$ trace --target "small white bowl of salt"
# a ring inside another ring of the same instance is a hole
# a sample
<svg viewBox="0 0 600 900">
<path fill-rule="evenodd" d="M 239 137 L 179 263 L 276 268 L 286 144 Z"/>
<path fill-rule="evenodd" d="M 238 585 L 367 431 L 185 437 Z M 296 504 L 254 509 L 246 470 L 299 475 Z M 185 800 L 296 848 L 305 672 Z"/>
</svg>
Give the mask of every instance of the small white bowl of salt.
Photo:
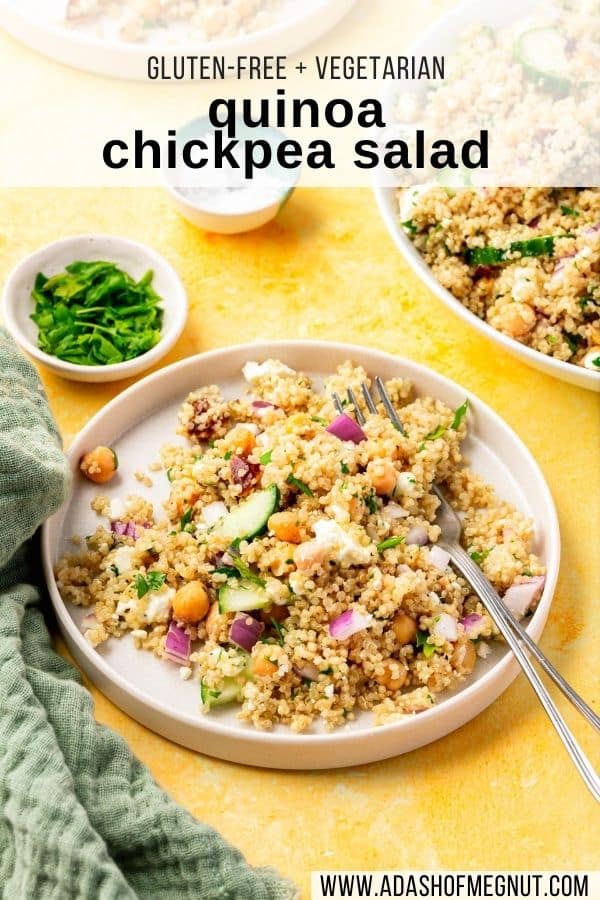
<svg viewBox="0 0 600 900">
<path fill-rule="evenodd" d="M 178 161 L 176 168 L 162 168 L 163 182 L 177 209 L 190 223 L 204 230 L 224 234 L 236 234 L 260 228 L 275 218 L 286 203 L 296 186 L 300 169 L 285 169 L 277 160 L 277 146 L 287 139 L 283 132 L 271 127 L 249 129 L 239 119 L 236 124 L 236 145 L 229 158 L 234 158 L 239 168 L 228 163 L 218 166 L 215 161 L 219 158 L 219 141 L 226 145 L 230 143 L 225 132 L 219 136 L 206 116 L 192 121 L 177 131 Z M 270 145 L 272 161 L 263 168 L 254 167 L 251 179 L 247 174 L 244 153 L 244 140 L 263 141 Z M 195 164 L 202 159 L 207 159 L 202 168 L 191 168 L 184 160 L 184 149 L 187 144 L 186 157 Z"/>
</svg>

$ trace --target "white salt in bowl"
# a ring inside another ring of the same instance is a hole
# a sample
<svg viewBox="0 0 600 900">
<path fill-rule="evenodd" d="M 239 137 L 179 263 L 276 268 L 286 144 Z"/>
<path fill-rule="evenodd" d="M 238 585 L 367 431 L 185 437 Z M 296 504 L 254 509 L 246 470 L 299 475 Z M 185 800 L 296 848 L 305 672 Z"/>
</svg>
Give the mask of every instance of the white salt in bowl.
<svg viewBox="0 0 600 900">
<path fill-rule="evenodd" d="M 161 171 L 163 183 L 180 214 L 193 225 L 204 230 L 224 234 L 237 234 L 260 228 L 275 218 L 289 199 L 298 182 L 300 167 L 293 169 L 283 168 L 275 158 L 267 168 L 256 171 L 252 180 L 237 179 L 229 170 L 217 171 L 210 164 L 197 172 L 182 165 L 175 169 L 163 167 Z M 236 138 L 242 142 L 247 139 L 268 141 L 273 149 L 287 139 L 283 132 L 275 128 L 249 128 L 238 118 L 236 124 Z M 215 132 L 207 116 L 190 121 L 177 130 L 177 140 L 179 146 L 190 140 L 204 140 Z"/>
</svg>

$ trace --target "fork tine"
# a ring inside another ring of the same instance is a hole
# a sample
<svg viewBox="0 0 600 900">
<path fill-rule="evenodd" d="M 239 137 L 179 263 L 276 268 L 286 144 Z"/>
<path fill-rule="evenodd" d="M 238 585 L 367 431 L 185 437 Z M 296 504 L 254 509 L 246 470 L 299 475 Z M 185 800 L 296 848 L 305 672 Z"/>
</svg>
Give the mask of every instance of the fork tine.
<svg viewBox="0 0 600 900">
<path fill-rule="evenodd" d="M 344 411 L 343 404 L 337 392 L 332 392 L 332 397 L 337 410 L 341 415 Z"/>
<path fill-rule="evenodd" d="M 373 414 L 377 414 L 377 409 L 372 397 L 369 389 L 366 383 L 364 381 L 361 385 L 363 395 L 367 406 L 369 410 Z"/>
<path fill-rule="evenodd" d="M 377 375 L 375 382 L 383 404 L 388 415 L 394 426 L 402 435 L 406 434 L 401 422 L 392 404 L 384 383 L 381 378 Z"/>
<path fill-rule="evenodd" d="M 365 417 L 362 412 L 360 408 L 356 397 L 352 388 L 348 388 L 347 393 L 349 401 L 353 406 L 355 411 L 355 415 L 357 423 L 361 426 L 365 424 Z"/>
</svg>

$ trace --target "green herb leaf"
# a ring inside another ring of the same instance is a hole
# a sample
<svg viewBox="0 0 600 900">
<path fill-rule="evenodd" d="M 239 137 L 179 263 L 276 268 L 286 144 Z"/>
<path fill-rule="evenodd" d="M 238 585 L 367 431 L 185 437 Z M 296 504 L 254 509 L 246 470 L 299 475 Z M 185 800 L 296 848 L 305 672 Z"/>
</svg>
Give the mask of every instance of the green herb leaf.
<svg viewBox="0 0 600 900">
<path fill-rule="evenodd" d="M 184 531 L 189 524 L 191 524 L 193 516 L 193 510 L 190 506 L 184 513 L 180 520 L 180 530 Z"/>
<path fill-rule="evenodd" d="M 166 582 L 166 577 L 164 573 L 156 571 L 151 571 L 144 576 L 140 574 L 136 574 L 134 582 L 138 598 L 142 599 L 150 590 L 157 590 Z"/>
<path fill-rule="evenodd" d="M 287 483 L 292 486 L 293 486 L 308 497 L 313 497 L 314 495 L 311 489 L 302 481 L 294 476 L 291 472 L 287 479 Z"/>
<path fill-rule="evenodd" d="M 271 617 L 270 621 L 273 627 L 277 634 L 277 639 L 279 644 L 283 647 L 286 630 L 282 626 L 275 618 Z"/>
<path fill-rule="evenodd" d="M 342 461 L 340 465 L 341 470 L 342 474 L 346 475 L 349 474 L 350 470 L 346 462 Z"/>
<path fill-rule="evenodd" d="M 572 207 L 561 205 L 560 208 L 562 214 L 574 217 L 580 216 L 580 212 Z"/>
<path fill-rule="evenodd" d="M 271 462 L 273 450 L 271 448 L 261 455 L 260 460 L 261 465 L 266 466 Z"/>
<path fill-rule="evenodd" d="M 407 539 L 403 536 L 394 536 L 396 537 L 391 537 L 377 544 L 377 549 L 379 553 L 381 553 L 388 549 L 391 549 L 396 547 L 403 543 Z"/>
<path fill-rule="evenodd" d="M 463 404 L 456 409 L 454 413 L 454 417 L 451 426 L 452 429 L 456 431 L 460 426 L 463 420 L 467 413 L 469 405 L 469 401 L 470 400 L 466 399 Z"/>
<path fill-rule="evenodd" d="M 112 262 L 75 262 L 67 266 L 66 270 L 50 278 L 38 272 L 32 294 L 35 306 L 31 319 L 38 325 L 38 347 L 51 355 L 81 365 L 108 365 L 135 358 L 151 349 L 160 340 L 163 318 L 161 299 L 152 287 L 153 273 L 149 272 L 138 282 Z"/>
<path fill-rule="evenodd" d="M 412 219 L 410 219 L 401 223 L 402 227 L 412 235 L 416 234 L 419 230 Z"/>
<path fill-rule="evenodd" d="M 318 416 L 311 416 L 311 421 L 315 422 L 324 426 L 324 428 L 328 424 L 326 420 Z"/>
<path fill-rule="evenodd" d="M 229 461 L 232 457 L 233 454 L 232 451 L 227 451 L 224 455 L 224 459 L 225 461 Z"/>
</svg>

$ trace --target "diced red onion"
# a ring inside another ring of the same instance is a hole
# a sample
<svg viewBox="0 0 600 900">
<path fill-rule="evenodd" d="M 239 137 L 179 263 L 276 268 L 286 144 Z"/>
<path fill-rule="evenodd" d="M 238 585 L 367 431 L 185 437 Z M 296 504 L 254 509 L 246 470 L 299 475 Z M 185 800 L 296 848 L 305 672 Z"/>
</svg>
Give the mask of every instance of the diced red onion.
<svg viewBox="0 0 600 900">
<path fill-rule="evenodd" d="M 297 675 L 302 678 L 313 681 L 317 680 L 320 673 L 316 666 L 310 662 L 304 662 L 302 665 L 293 667 Z"/>
<path fill-rule="evenodd" d="M 270 402 L 262 400 L 253 400 L 252 403 L 252 407 L 256 410 L 271 408 L 275 408 L 276 409 L 280 407 Z"/>
<path fill-rule="evenodd" d="M 429 550 L 429 562 L 443 572 L 447 568 L 450 561 L 450 555 L 441 548 L 434 544 Z"/>
<path fill-rule="evenodd" d="M 233 481 L 242 487 L 243 493 L 252 488 L 256 482 L 261 468 L 259 464 L 253 463 L 239 456 L 233 456 L 230 463 L 230 467 Z"/>
<path fill-rule="evenodd" d="M 406 537 L 406 544 L 411 545 L 424 546 L 428 543 L 429 539 L 427 531 L 424 526 L 413 526 L 409 531 Z"/>
<path fill-rule="evenodd" d="M 445 640 L 446 641 L 453 642 L 458 639 L 458 631 L 457 622 L 453 617 L 446 613 L 441 613 L 436 619 L 431 630 L 432 634 Z"/>
<path fill-rule="evenodd" d="M 596 233 L 596 232 L 600 231 L 600 223 L 597 223 L 583 230 L 583 233 L 586 234 Z"/>
<path fill-rule="evenodd" d="M 367 628 L 372 624 L 373 618 L 370 614 L 362 614 L 355 610 L 348 610 L 329 623 L 329 630 L 331 637 L 340 640 L 345 640 L 358 632 Z"/>
<path fill-rule="evenodd" d="M 330 433 L 344 441 L 350 441 L 357 444 L 366 439 L 366 435 L 362 428 L 350 417 L 345 414 L 341 414 L 325 429 Z"/>
<path fill-rule="evenodd" d="M 384 516 L 393 520 L 409 517 L 409 512 L 402 507 L 401 505 L 394 502 L 389 502 L 385 507 L 383 511 Z"/>
<path fill-rule="evenodd" d="M 216 501 L 209 504 L 202 509 L 202 517 L 205 524 L 210 527 L 215 524 L 226 515 L 228 512 L 227 506 L 221 501 Z"/>
<path fill-rule="evenodd" d="M 473 639 L 479 636 L 482 624 L 483 624 L 484 620 L 482 616 L 478 614 L 472 613 L 460 620 L 465 632 L 465 634 L 468 638 Z"/>
<path fill-rule="evenodd" d="M 536 216 L 528 223 L 529 227 L 533 228 L 534 229 L 538 228 L 541 217 L 542 216 Z"/>
<path fill-rule="evenodd" d="M 473 279 L 478 280 L 484 277 L 489 277 L 494 274 L 494 268 L 490 266 L 477 266 L 473 274 Z"/>
<path fill-rule="evenodd" d="M 520 582 L 516 582 L 507 590 L 502 599 L 505 604 L 515 617 L 519 619 L 523 618 L 530 609 L 534 602 L 540 598 L 545 584 L 545 576 L 532 576 Z"/>
<path fill-rule="evenodd" d="M 98 624 L 97 617 L 92 613 L 85 615 L 81 622 L 80 628 L 83 632 L 94 627 Z"/>
<path fill-rule="evenodd" d="M 165 654 L 171 661 L 181 665 L 188 665 L 191 648 L 191 640 L 188 634 L 180 627 L 171 621 L 165 643 Z"/>
<path fill-rule="evenodd" d="M 125 522 L 116 520 L 118 521 L 112 521 L 110 527 L 112 532 L 118 536 L 125 536 L 133 538 L 134 540 L 138 539 L 141 533 L 135 522 L 131 521 Z M 144 525 L 139 527 L 145 527 Z"/>
<path fill-rule="evenodd" d="M 246 651 L 250 652 L 259 639 L 265 627 L 263 623 L 258 621 L 247 613 L 238 613 L 235 618 L 231 626 L 229 633 L 229 640 Z"/>
</svg>

